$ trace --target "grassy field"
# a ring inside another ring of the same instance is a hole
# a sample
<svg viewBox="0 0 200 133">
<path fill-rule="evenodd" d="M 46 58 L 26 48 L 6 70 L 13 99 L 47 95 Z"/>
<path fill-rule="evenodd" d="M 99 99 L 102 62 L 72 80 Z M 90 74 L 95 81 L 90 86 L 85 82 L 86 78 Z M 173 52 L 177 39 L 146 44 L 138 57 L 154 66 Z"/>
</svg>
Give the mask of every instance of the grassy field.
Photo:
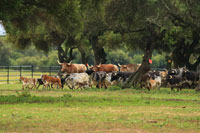
<svg viewBox="0 0 200 133">
<path fill-rule="evenodd" d="M 37 90 L 28 91 L 30 90 L 21 91 L 21 84 L 0 84 L 0 132 L 95 132 L 99 133 L 106 132 L 171 132 L 191 132 L 193 133 L 200 132 L 200 93 L 198 93 L 193 90 L 184 90 L 180 92 L 172 91 L 167 88 L 161 88 L 161 91 L 155 90 L 149 92 L 145 90 L 128 89 L 122 90 L 118 87 L 113 87 L 107 90 L 101 89 L 73 90 L 69 90 L 68 88 L 64 88 L 64 90 L 42 90 L 42 87 Z"/>
</svg>

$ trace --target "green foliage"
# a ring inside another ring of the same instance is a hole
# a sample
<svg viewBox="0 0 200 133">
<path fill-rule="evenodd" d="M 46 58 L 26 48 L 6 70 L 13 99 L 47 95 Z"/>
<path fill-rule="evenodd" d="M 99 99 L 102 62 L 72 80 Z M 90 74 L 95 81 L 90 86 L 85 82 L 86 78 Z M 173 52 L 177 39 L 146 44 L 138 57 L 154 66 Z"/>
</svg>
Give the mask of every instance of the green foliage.
<svg viewBox="0 0 200 133">
<path fill-rule="evenodd" d="M 3 44 L 0 39 L 0 65 L 4 66 L 9 65 L 10 65 L 10 59 L 9 58 L 10 54 L 10 50 L 8 46 L 4 45 Z"/>
<path fill-rule="evenodd" d="M 99 40 L 98 43 L 103 46 L 110 48 L 110 49 L 115 48 L 115 49 L 118 48 L 119 48 L 119 47 L 122 42 L 122 38 L 121 34 L 117 33 L 115 33 L 117 34 L 113 33 L 113 31 L 108 31 L 103 34 L 105 35 L 99 36 Z"/>
<path fill-rule="evenodd" d="M 133 61 L 133 62 L 137 64 L 141 64 L 143 55 L 137 54 L 135 56 L 134 54 Z"/>
<path fill-rule="evenodd" d="M 199 1 L 196 0 L 192 1 L 171 0 L 167 1 L 151 0 L 147 1 L 135 0 L 136 1 L 128 0 L 107 0 L 109 1 L 101 0 L 87 0 L 83 1 L 79 0 L 57 0 L 56 2 L 52 0 L 16 0 L 14 1 L 0 0 L 0 20 L 2 20 L 7 32 L 7 39 L 12 42 L 14 46 L 24 50 L 23 52 L 19 53 L 11 50 L 9 50 L 10 46 L 0 46 L 0 60 L 3 60 L 0 65 L 19 64 L 33 64 L 40 65 L 44 64 L 49 65 L 56 64 L 57 56 L 59 60 L 69 60 L 74 59 L 69 56 L 69 48 L 75 47 L 79 50 L 74 52 L 75 59 L 73 61 L 78 63 L 87 62 L 94 64 L 94 58 L 91 56 L 96 56 L 95 50 L 98 48 L 102 48 L 107 49 L 107 62 L 115 64 L 119 62 L 123 64 L 134 62 L 141 63 L 142 55 L 135 54 L 130 57 L 130 55 L 125 55 L 126 53 L 135 51 L 145 51 L 147 44 L 152 41 L 155 45 L 154 50 L 158 50 L 160 52 L 171 52 L 176 66 L 181 66 L 186 65 L 193 70 L 200 60 L 199 51 L 200 50 L 199 43 L 200 34 L 198 32 L 200 28 L 199 23 L 200 17 L 199 12 L 200 10 Z M 35 45 L 36 49 L 45 51 L 46 56 L 39 54 L 39 56 L 35 57 L 35 50 L 31 51 L 29 56 L 23 57 L 24 51 L 27 51 L 30 45 Z M 153 57 L 154 64 L 151 65 L 154 67 L 158 66 L 162 67 L 166 65 L 163 56 L 163 55 Z M 121 56 L 111 51 L 110 48 L 118 51 Z M 123 47 L 127 48 L 126 52 L 120 51 Z M 153 39 L 152 33 L 154 33 L 155 39 Z M 57 54 L 54 50 L 58 50 Z M 11 58 L 9 58 L 9 54 L 11 54 Z M 98 54 L 103 56 L 106 54 Z M 184 58 L 179 57 L 184 56 Z"/>
<path fill-rule="evenodd" d="M 131 57 L 128 56 L 126 52 L 125 54 L 125 51 L 121 50 L 115 50 L 108 52 L 107 59 L 107 63 L 111 63 L 116 64 L 120 63 L 121 64 L 127 64 L 131 62 Z"/>
<path fill-rule="evenodd" d="M 7 42 L 3 41 L 1 49 L 6 47 L 6 51 L 3 50 L 2 53 L 7 53 L 2 56 L 1 55 L 2 59 L 4 56 L 8 58 L 4 59 L 3 58 L 1 62 L 5 64 L 3 65 L 16 65 L 14 66 L 21 65 L 25 65 L 44 66 L 54 66 L 58 65 L 57 62 L 58 58 L 57 57 L 57 51 L 55 50 L 51 50 L 47 55 L 45 52 L 36 50 L 34 47 L 34 46 L 26 48 L 25 50 L 21 50 L 16 48 L 11 44 Z M 105 63 L 111 63 L 116 64 L 120 63 L 121 64 L 127 64 L 134 63 L 138 64 L 142 62 L 142 52 L 137 51 L 131 52 L 133 53 L 127 52 L 128 51 L 124 48 L 120 49 L 112 50 L 106 50 L 107 56 L 107 62 Z M 152 66 L 155 67 L 164 67 L 166 66 L 164 58 L 165 56 L 165 54 L 161 55 L 157 54 L 154 56 L 153 57 L 153 62 Z M 71 62 L 77 63 L 81 63 L 81 55 L 80 53 L 76 48 L 73 53 L 73 56 L 76 58 Z M 88 61 L 89 64 L 94 64 L 94 58 L 93 56 L 89 56 Z"/>
<path fill-rule="evenodd" d="M 153 62 L 151 66 L 153 67 L 162 68 L 166 68 L 166 64 L 167 66 L 166 62 L 167 63 L 165 58 L 165 54 L 159 55 L 161 54 L 157 54 L 152 56 L 152 60 Z"/>
</svg>

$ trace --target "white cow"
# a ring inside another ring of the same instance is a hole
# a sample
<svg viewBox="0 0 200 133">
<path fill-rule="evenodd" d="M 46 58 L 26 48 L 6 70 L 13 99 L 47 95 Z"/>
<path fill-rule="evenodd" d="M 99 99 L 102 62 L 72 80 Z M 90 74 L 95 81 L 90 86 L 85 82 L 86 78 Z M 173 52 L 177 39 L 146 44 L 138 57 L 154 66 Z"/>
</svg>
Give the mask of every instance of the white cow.
<svg viewBox="0 0 200 133">
<path fill-rule="evenodd" d="M 65 82 L 71 90 L 72 89 L 73 89 L 77 87 L 77 89 L 80 88 L 82 89 L 83 88 L 89 87 L 91 84 L 90 78 L 88 74 L 86 73 L 72 73 L 66 78 Z"/>
<path fill-rule="evenodd" d="M 155 76 L 153 80 L 151 77 L 149 81 L 150 87 L 150 89 L 155 89 L 156 88 L 160 89 L 161 85 L 161 80 L 162 82 L 161 76 Z"/>
</svg>

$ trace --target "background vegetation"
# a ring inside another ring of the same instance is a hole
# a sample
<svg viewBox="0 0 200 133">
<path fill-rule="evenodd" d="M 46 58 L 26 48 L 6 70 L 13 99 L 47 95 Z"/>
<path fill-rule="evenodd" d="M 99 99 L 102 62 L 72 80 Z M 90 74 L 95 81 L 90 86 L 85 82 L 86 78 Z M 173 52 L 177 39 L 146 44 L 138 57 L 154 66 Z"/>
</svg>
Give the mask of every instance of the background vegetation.
<svg viewBox="0 0 200 133">
<path fill-rule="evenodd" d="M 0 5 L 0 17 L 5 27 L 7 34 L 6 38 L 7 42 L 1 40 L 1 64 L 6 65 L 29 64 L 34 63 L 34 65 L 55 65 L 58 58 L 61 62 L 70 61 L 93 64 L 106 63 L 142 63 L 142 57 L 148 58 L 153 58 L 153 67 L 166 67 L 168 58 L 172 60 L 174 67 L 181 67 L 185 65 L 191 70 L 195 70 L 200 61 L 199 50 L 200 50 L 199 39 L 199 7 L 200 4 L 198 0 L 191 1 L 171 0 L 167 1 L 151 0 L 138 0 L 134 1 L 130 0 L 125 1 L 121 0 L 88 0 L 84 1 L 80 0 L 59 0 L 55 2 L 51 0 L 31 0 L 21 0 L 11 1 L 1 0 Z M 19 53 L 20 50 L 14 50 L 16 46 L 24 51 Z"/>
<path fill-rule="evenodd" d="M 47 53 L 41 50 L 37 50 L 34 46 L 30 46 L 23 50 L 20 49 L 15 46 L 12 43 L 5 41 L 6 37 L 0 37 L 0 46 L 1 44 L 0 51 L 0 64 L 1 66 L 12 65 L 16 66 L 19 65 L 24 65 L 45 66 L 58 66 L 57 61 L 58 59 L 57 54 L 57 50 L 52 50 Z M 142 52 L 137 51 L 133 52 L 128 51 L 124 48 L 125 49 L 120 49 L 106 50 L 107 55 L 106 59 L 107 59 L 106 63 L 108 63 L 119 64 L 117 63 L 123 64 L 136 63 L 138 64 L 142 62 Z M 154 52 L 153 57 L 153 62 L 152 67 L 161 68 L 165 68 L 166 66 L 165 53 L 162 54 Z M 79 51 L 78 50 L 74 50 L 73 54 L 75 58 L 73 61 L 75 63 L 81 63 L 81 55 Z M 90 64 L 94 64 L 94 56 L 90 56 L 92 57 L 88 58 L 88 63 Z"/>
</svg>

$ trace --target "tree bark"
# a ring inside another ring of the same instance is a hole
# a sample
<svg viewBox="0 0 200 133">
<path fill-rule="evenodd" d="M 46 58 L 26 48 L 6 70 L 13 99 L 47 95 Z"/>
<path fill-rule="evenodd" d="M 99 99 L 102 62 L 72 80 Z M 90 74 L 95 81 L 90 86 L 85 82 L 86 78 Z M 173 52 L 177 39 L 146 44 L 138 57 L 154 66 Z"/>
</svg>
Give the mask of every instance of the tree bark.
<svg viewBox="0 0 200 133">
<path fill-rule="evenodd" d="M 58 47 L 58 57 L 60 62 L 69 62 L 75 58 L 73 55 L 73 49 L 77 48 L 75 47 L 69 48 L 65 48 L 65 50 L 63 50 L 63 49 L 60 44 Z"/>
<path fill-rule="evenodd" d="M 149 59 L 151 59 L 153 51 L 154 45 L 152 42 L 149 42 L 147 45 L 144 56 L 143 55 L 143 59 L 141 67 L 134 73 L 130 76 L 126 82 L 122 85 L 122 89 L 129 88 L 132 86 L 136 86 L 137 84 L 141 79 L 142 75 L 146 74 L 150 69 L 150 66 Z"/>
<path fill-rule="evenodd" d="M 81 54 L 81 61 L 83 64 L 87 64 L 88 62 L 88 57 L 84 49 L 80 46 L 81 47 L 78 47 L 79 50 Z"/>
<path fill-rule="evenodd" d="M 155 47 L 156 40 L 157 36 L 155 31 L 152 31 L 154 30 L 150 28 L 149 30 L 151 34 L 151 36 L 149 36 L 149 39 L 146 45 L 146 47 L 144 53 L 142 64 L 140 68 L 128 78 L 128 80 L 122 85 L 122 89 L 129 88 L 132 86 L 136 86 L 138 83 L 139 82 L 140 82 L 142 75 L 146 74 L 150 69 L 150 66 L 149 59 L 151 59 L 154 47 Z"/>
<path fill-rule="evenodd" d="M 106 60 L 106 55 L 105 51 L 103 47 L 98 45 L 98 38 L 99 37 L 95 36 L 94 37 L 90 39 L 91 45 L 92 43 L 92 48 L 94 53 L 95 59 L 95 65 L 98 64 L 102 63 L 100 64 L 106 64 L 104 63 L 108 60 Z"/>
</svg>

